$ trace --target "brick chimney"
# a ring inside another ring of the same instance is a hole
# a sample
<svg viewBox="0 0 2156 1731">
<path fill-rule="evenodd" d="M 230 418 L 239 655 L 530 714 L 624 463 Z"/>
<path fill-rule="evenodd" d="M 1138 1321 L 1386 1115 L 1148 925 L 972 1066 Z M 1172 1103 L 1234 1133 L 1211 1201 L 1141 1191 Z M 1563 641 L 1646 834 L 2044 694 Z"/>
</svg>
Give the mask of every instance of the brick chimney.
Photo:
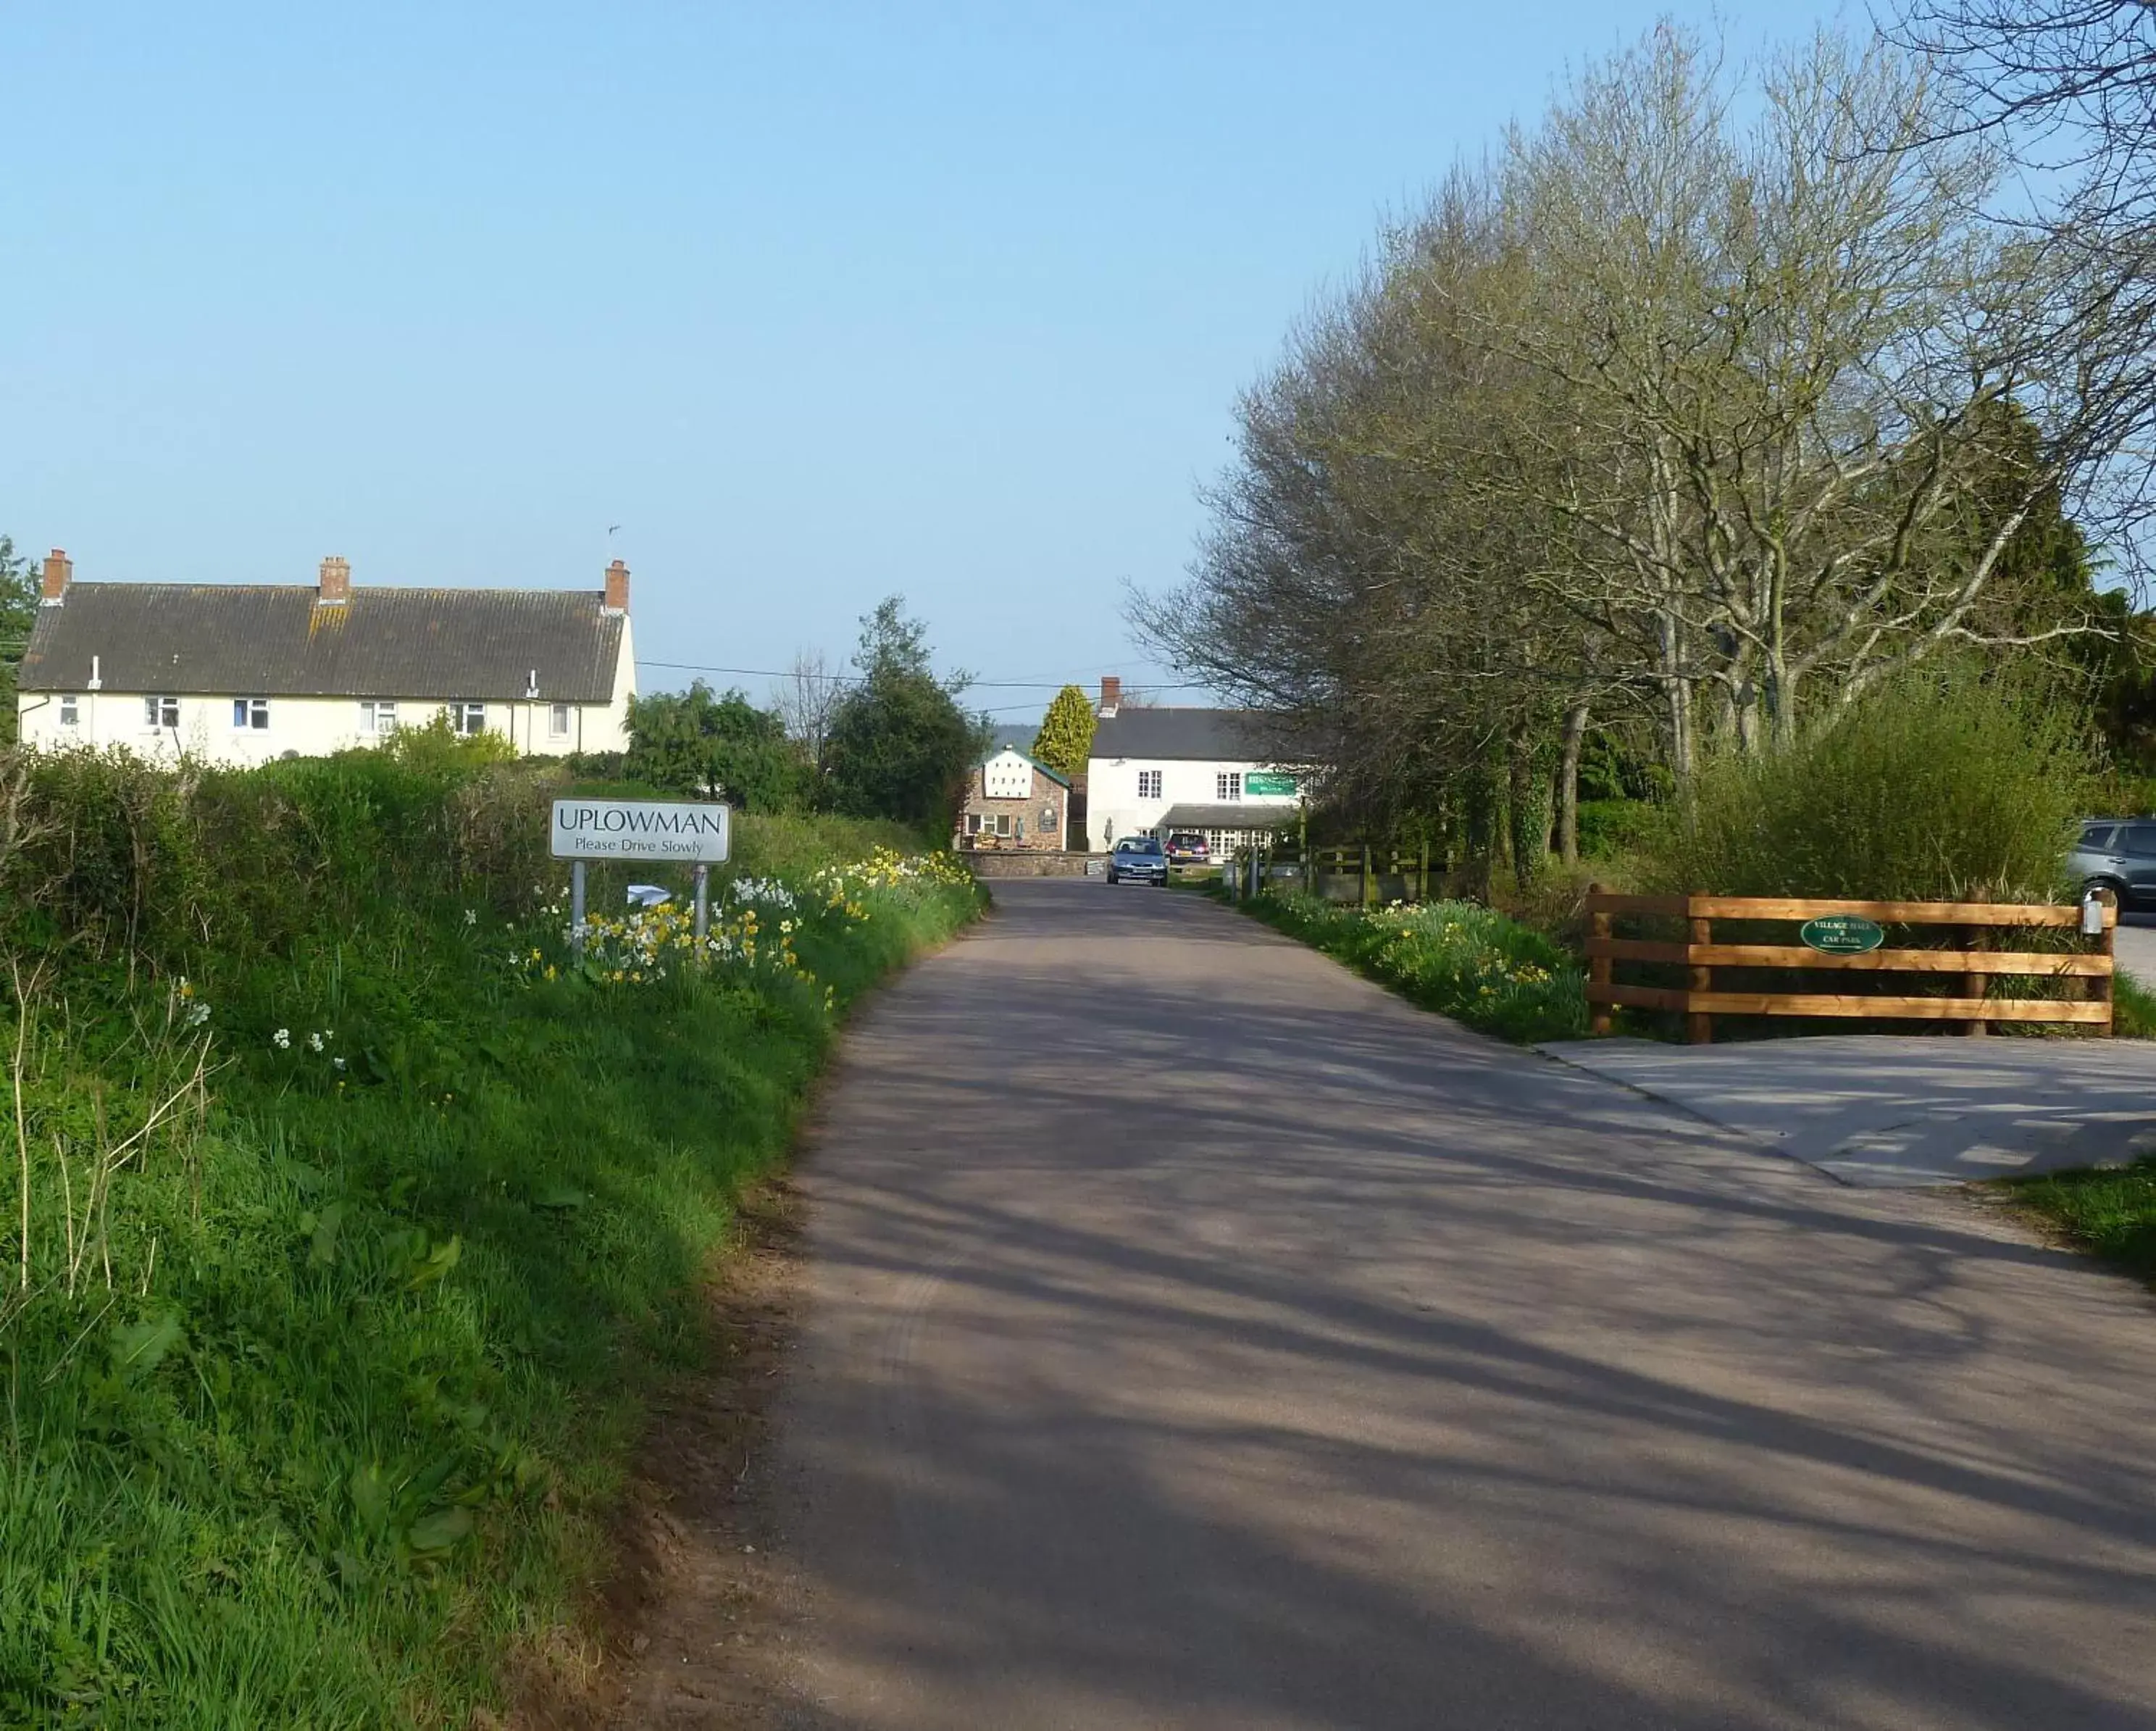
<svg viewBox="0 0 2156 1731">
<path fill-rule="evenodd" d="M 1121 681 L 1119 676 L 1104 675 L 1101 681 L 1099 713 L 1103 717 L 1112 717 L 1116 714 L 1120 706 L 1121 694 Z"/>
<path fill-rule="evenodd" d="M 65 592 L 71 580 L 73 563 L 61 549 L 52 550 L 43 563 L 39 604 L 46 606 L 59 606 L 64 604 Z"/>
<path fill-rule="evenodd" d="M 351 590 L 350 564 L 345 557 L 330 555 L 320 562 L 317 604 L 326 606 L 344 605 L 349 601 Z"/>
<path fill-rule="evenodd" d="M 619 557 L 611 562 L 605 572 L 603 612 L 611 615 L 624 615 L 629 612 L 630 573 L 624 561 Z"/>
</svg>

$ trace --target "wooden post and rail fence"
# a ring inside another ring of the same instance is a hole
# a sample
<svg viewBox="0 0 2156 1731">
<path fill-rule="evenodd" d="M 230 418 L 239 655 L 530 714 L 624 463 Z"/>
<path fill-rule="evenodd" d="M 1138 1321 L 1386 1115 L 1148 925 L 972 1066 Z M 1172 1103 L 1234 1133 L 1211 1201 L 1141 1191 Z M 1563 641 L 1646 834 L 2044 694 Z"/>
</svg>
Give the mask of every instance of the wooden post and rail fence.
<svg viewBox="0 0 2156 1731">
<path fill-rule="evenodd" d="M 2115 906 L 2102 900 L 2100 917 L 2080 906 L 1612 894 L 1591 885 L 1586 900 L 1590 1030 L 1607 1035 L 1614 1007 L 1628 1006 L 1681 1014 L 1691 1043 L 1710 1043 L 1716 1016 L 1847 1018 L 1958 1023 L 1963 1034 L 1982 1035 L 1996 1022 L 2060 1022 L 2112 1029 Z M 1956 982 L 1950 996 L 1831 990 L 1853 975 L 1883 975 L 1947 976 Z M 1822 973 L 1821 990 L 1731 989 L 1715 981 L 1717 969 Z M 1719 942 L 1714 928 L 1719 922 L 1797 924 L 1801 942 Z M 1621 983 L 1614 975 L 1620 963 L 1683 968 L 1686 982 L 1682 987 Z M 2065 932 L 2086 947 L 2051 951 L 2010 948 L 1999 935 L 2010 931 Z M 1625 916 L 1685 924 L 1684 940 L 1615 936 L 1614 921 Z M 1956 941 L 1928 948 L 1885 947 L 1887 927 L 1941 928 Z M 1993 996 L 1992 985 L 2030 979 L 2067 982 L 2066 997 Z"/>
<path fill-rule="evenodd" d="M 1445 868 L 1441 857 L 1434 863 L 1427 844 L 1414 853 L 1402 849 L 1379 850 L 1366 844 L 1306 848 L 1288 845 L 1260 850 L 1267 867 L 1292 866 L 1299 868 L 1306 889 L 1319 894 L 1323 879 L 1352 878 L 1357 884 L 1356 901 L 1364 907 L 1376 907 L 1381 899 L 1378 886 L 1386 877 L 1399 880 L 1405 899 L 1420 902 L 1432 899 L 1434 886 L 1441 886 Z"/>
</svg>

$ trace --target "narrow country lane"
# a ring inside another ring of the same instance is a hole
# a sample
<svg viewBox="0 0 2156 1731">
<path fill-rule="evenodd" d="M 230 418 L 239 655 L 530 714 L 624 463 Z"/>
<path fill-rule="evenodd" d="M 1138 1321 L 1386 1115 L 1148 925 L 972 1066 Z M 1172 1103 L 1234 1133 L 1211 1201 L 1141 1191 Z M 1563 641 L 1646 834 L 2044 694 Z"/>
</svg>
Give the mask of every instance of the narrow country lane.
<svg viewBox="0 0 2156 1731">
<path fill-rule="evenodd" d="M 1161 891 L 1050 881 L 1004 886 L 993 922 L 897 984 L 855 1030 L 801 1177 L 809 1203 L 808 1292 L 774 1463 L 781 1553 L 805 1605 L 785 1650 L 786 1723 L 820 1731 L 1378 1731 L 1864 1727 L 1886 1731 L 2080 1731 L 2156 1726 L 2156 1308 L 2139 1289 L 2032 1241 L 1963 1198 L 1848 1191 L 1603 1082 L 1460 1032 L 1225 910 Z"/>
</svg>

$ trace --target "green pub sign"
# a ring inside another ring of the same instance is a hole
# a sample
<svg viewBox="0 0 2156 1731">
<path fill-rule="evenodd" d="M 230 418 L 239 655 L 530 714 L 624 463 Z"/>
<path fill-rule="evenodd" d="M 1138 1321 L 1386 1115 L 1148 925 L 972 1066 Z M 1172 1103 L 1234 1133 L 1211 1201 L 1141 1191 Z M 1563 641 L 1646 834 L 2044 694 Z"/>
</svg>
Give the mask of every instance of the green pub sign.
<svg viewBox="0 0 2156 1731">
<path fill-rule="evenodd" d="M 1802 926 L 1799 935 L 1804 944 L 1815 950 L 1831 954 L 1859 954 L 1880 948 L 1885 936 L 1881 926 L 1868 919 L 1853 915 L 1830 915 L 1813 919 Z"/>
<path fill-rule="evenodd" d="M 1251 796 L 1289 796 L 1297 793 L 1297 780 L 1293 773 L 1253 771 L 1245 774 L 1243 783 L 1244 794 Z"/>
</svg>

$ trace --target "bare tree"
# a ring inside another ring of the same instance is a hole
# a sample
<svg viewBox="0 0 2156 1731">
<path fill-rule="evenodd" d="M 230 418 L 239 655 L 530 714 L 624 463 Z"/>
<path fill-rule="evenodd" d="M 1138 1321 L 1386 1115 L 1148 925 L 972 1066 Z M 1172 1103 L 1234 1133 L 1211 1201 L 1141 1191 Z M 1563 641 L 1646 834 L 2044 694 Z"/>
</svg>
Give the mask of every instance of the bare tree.
<svg viewBox="0 0 2156 1731">
<path fill-rule="evenodd" d="M 1543 847 L 1553 772 L 1561 841 L 1577 838 L 1572 783 L 1589 722 L 1654 715 L 1671 769 L 1688 774 L 1706 738 L 1750 752 L 1787 744 L 1803 716 L 1832 716 L 1897 669 L 1957 645 L 2004 654 L 2088 628 L 2064 598 L 2018 593 L 2017 536 L 2115 459 L 2131 426 L 2140 355 L 2133 332 L 2107 325 L 2079 261 L 1982 215 L 1999 165 L 1984 140 L 1954 135 L 1919 66 L 1885 45 L 1859 51 L 1830 33 L 1766 66 L 1733 72 L 1694 39 L 1669 29 L 1578 80 L 1535 131 L 1515 133 L 1493 169 L 1453 175 L 1422 219 L 1392 234 L 1363 280 L 1293 332 L 1285 361 L 1241 401 L 1238 462 L 1208 496 L 1214 521 L 1186 588 L 1133 609 L 1139 631 L 1175 661 L 1329 751 L 1335 799 L 1451 813 L 1473 858 L 1491 850 L 1502 809 L 1523 875 Z"/>
<path fill-rule="evenodd" d="M 2016 189 L 2026 204 L 2015 221 L 2074 288 L 2059 311 L 2065 323 L 2098 331 L 2109 352 L 2110 389 L 2130 428 L 2106 460 L 2079 475 L 2071 499 L 2076 515 L 2104 542 L 2114 570 L 2138 583 L 2143 580 L 2152 460 L 2156 460 L 2156 8 L 2143 0 L 1904 0 L 1892 38 L 1927 56 L 1954 105 L 1942 129 L 1986 138 L 2028 171 Z"/>
<path fill-rule="evenodd" d="M 821 768 L 832 722 L 846 679 L 831 671 L 825 655 L 819 650 L 798 650 L 783 682 L 773 689 L 773 707 L 783 720 L 788 735 L 800 747 L 812 768 Z"/>
</svg>

